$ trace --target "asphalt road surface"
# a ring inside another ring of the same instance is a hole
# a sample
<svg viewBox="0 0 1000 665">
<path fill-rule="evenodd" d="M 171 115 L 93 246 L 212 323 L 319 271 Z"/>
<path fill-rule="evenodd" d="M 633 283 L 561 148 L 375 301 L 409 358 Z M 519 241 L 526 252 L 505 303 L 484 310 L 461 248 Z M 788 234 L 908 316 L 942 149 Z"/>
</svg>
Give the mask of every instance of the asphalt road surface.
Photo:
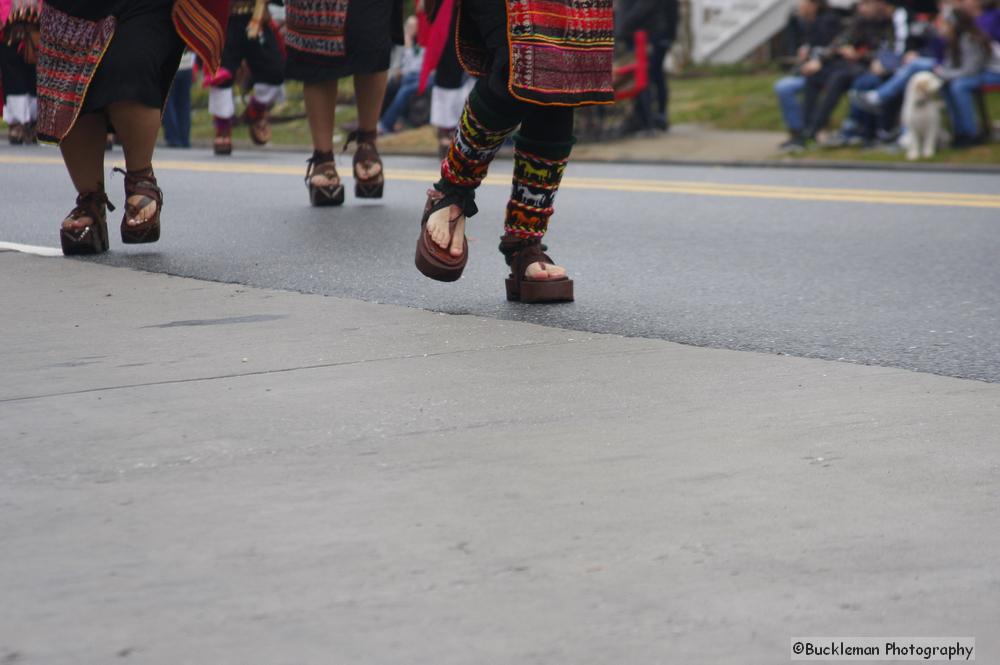
<svg viewBox="0 0 1000 665">
<path fill-rule="evenodd" d="M 470 222 L 470 263 L 461 282 L 443 285 L 423 278 L 413 267 L 413 251 L 425 190 L 434 177 L 436 162 L 428 158 L 388 158 L 386 199 L 375 203 L 354 200 L 350 181 L 345 207 L 310 209 L 302 181 L 305 155 L 274 152 L 243 152 L 225 160 L 195 151 L 159 150 L 157 172 L 166 197 L 162 240 L 153 246 L 123 246 L 112 228 L 112 252 L 95 260 L 108 264 L 211 280 L 347 297 L 459 314 L 475 314 L 581 330 L 666 339 L 692 345 L 759 351 L 895 367 L 994 382 L 1000 382 L 1000 176 L 987 174 L 685 167 L 573 163 L 569 168 L 548 239 L 554 257 L 569 268 L 576 281 L 576 304 L 529 306 L 505 302 L 502 282 L 507 270 L 496 248 L 509 183 L 510 161 L 498 160 L 478 199 L 482 213 Z M 50 148 L 0 148 L 0 242 L 56 247 L 58 222 L 72 205 L 73 191 L 56 152 Z M 113 200 L 122 201 L 120 175 L 108 183 Z M 343 157 L 341 170 L 349 173 L 349 158 Z M 116 150 L 107 167 L 122 158 Z M 116 228 L 121 208 L 110 219 Z"/>
</svg>

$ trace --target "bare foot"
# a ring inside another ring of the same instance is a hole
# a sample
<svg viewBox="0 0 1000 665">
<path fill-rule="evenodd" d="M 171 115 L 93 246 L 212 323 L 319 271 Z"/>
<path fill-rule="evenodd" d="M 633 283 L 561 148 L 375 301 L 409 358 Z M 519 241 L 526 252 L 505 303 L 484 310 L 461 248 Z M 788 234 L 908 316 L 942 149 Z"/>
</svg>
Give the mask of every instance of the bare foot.
<svg viewBox="0 0 1000 665">
<path fill-rule="evenodd" d="M 426 231 L 432 241 L 442 249 L 448 249 L 451 256 L 456 257 L 461 256 L 464 250 L 464 238 L 465 217 L 458 206 L 453 205 L 441 209 L 430 215 L 426 224 Z M 457 217 L 454 236 L 452 236 L 449 221 Z"/>
<path fill-rule="evenodd" d="M 309 179 L 309 183 L 314 186 L 322 188 L 333 188 L 338 187 L 341 183 L 339 175 L 336 172 L 335 166 L 331 163 L 324 163 L 316 164 L 313 173 Z"/>
<path fill-rule="evenodd" d="M 62 223 L 62 228 L 66 230 L 77 231 L 81 230 L 93 224 L 93 218 L 85 214 L 75 219 L 68 216 Z"/>
<path fill-rule="evenodd" d="M 127 199 L 128 209 L 133 209 L 142 204 L 143 200 L 150 200 L 145 206 L 138 210 L 136 216 L 131 216 L 126 219 L 127 226 L 138 226 L 146 222 L 154 216 L 157 210 L 157 203 L 144 195 L 139 194 L 131 196 Z"/>
<path fill-rule="evenodd" d="M 363 180 L 369 180 L 378 176 L 382 171 L 382 165 L 377 162 L 358 162 L 354 167 L 356 178 Z"/>
<path fill-rule="evenodd" d="M 560 266 L 544 262 L 536 262 L 529 265 L 525 272 L 525 277 L 530 279 L 539 280 L 553 280 L 560 279 L 566 276 L 566 269 Z"/>
</svg>

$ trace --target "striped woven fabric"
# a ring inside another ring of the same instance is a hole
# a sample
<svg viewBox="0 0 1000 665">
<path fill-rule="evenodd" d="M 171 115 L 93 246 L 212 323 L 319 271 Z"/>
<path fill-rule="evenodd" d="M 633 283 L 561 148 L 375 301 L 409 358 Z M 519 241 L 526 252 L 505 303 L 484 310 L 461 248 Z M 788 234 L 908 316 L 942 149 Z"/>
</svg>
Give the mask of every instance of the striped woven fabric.
<svg viewBox="0 0 1000 665">
<path fill-rule="evenodd" d="M 286 30 L 285 39 L 287 47 L 303 52 L 331 58 L 340 58 L 345 56 L 345 30 L 349 0 L 286 0 Z"/>
<path fill-rule="evenodd" d="M 37 132 L 39 140 L 47 142 L 58 142 L 69 132 L 76 120 L 92 78 L 114 34 L 116 23 L 114 16 L 95 22 L 77 18 L 56 9 L 44 3 L 40 19 L 41 37 L 37 70 L 38 108 Z"/>
<path fill-rule="evenodd" d="M 573 106 L 614 102 L 612 76 L 614 43 L 612 0 L 506 0 L 510 49 L 510 91 L 516 98 L 537 104 Z M 492 54 L 484 51 L 464 35 L 463 21 L 460 17 L 458 43 L 463 64 L 473 75 L 485 75 Z"/>
<path fill-rule="evenodd" d="M 191 50 L 197 54 L 210 72 L 214 72 L 220 65 L 229 11 L 229 0 L 175 0 L 172 12 L 173 23 L 177 32 Z"/>
</svg>

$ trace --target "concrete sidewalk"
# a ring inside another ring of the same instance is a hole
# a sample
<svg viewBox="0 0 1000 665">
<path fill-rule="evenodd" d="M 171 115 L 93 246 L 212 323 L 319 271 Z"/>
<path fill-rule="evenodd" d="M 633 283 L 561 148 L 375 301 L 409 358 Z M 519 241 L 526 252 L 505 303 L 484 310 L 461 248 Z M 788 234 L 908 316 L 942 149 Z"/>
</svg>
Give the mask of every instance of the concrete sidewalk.
<svg viewBox="0 0 1000 665">
<path fill-rule="evenodd" d="M 848 364 L 691 347 L 180 278 L 0 252 L 2 347 L 0 351 L 0 562 L 0 663 L 311 664 L 768 664 L 788 662 L 791 636 L 976 636 L 978 662 L 996 662 L 1000 613 L 1000 448 L 1000 385 Z"/>
</svg>

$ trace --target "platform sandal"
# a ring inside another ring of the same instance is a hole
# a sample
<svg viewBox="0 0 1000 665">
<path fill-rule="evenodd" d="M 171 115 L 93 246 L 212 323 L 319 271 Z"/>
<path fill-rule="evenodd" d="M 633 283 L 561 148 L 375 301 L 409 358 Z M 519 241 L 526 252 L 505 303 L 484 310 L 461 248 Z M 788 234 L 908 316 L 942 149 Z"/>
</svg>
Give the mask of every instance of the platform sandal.
<svg viewBox="0 0 1000 665">
<path fill-rule="evenodd" d="M 10 145 L 22 145 L 25 141 L 25 125 L 18 123 L 9 124 L 8 133 L 8 141 Z"/>
<path fill-rule="evenodd" d="M 437 211 L 448 208 L 450 217 L 449 222 L 450 235 L 454 237 L 458 220 L 463 216 L 467 218 L 475 214 L 477 210 L 474 200 L 474 190 L 463 191 L 457 188 L 446 192 L 433 188 L 427 191 L 427 198 L 420 226 L 420 234 L 416 246 L 415 265 L 420 272 L 431 279 L 444 282 L 453 282 L 460 278 L 467 263 L 468 255 L 468 242 L 463 238 L 463 251 L 459 257 L 451 256 L 449 248 L 442 248 L 430 238 L 426 228 L 430 216 Z"/>
<path fill-rule="evenodd" d="M 88 192 L 79 194 L 76 200 L 76 205 L 66 219 L 77 220 L 88 217 L 92 224 L 76 229 L 61 227 L 60 232 L 60 238 L 63 254 L 67 256 L 78 255 L 89 255 L 102 253 L 108 250 L 109 244 L 106 211 L 116 209 L 109 200 L 104 190 Z"/>
<path fill-rule="evenodd" d="M 213 153 L 217 156 L 228 156 L 232 154 L 233 148 L 231 133 L 231 128 L 230 130 L 217 133 L 213 140 Z"/>
<path fill-rule="evenodd" d="M 122 242 L 126 244 L 136 244 L 157 242 L 160 237 L 160 220 L 163 204 L 163 194 L 157 183 L 152 167 L 136 171 L 126 171 L 116 167 L 112 171 L 124 174 L 125 178 L 124 188 L 126 197 L 125 210 L 120 228 Z M 135 225 L 128 224 L 128 220 L 138 218 L 143 209 L 152 203 L 156 203 L 156 209 L 152 216 L 140 223 Z M 127 200 L 134 196 L 142 196 L 139 204 L 133 204 Z"/>
<path fill-rule="evenodd" d="M 382 167 L 382 161 L 377 151 L 376 145 L 377 131 L 355 130 L 349 134 L 345 146 L 345 151 L 351 142 L 357 142 L 357 148 L 353 157 L 353 171 L 355 182 L 355 197 L 363 199 L 371 199 L 382 198 L 384 189 L 384 175 Z M 379 166 L 379 172 L 368 178 L 364 178 L 359 175 L 359 165 L 371 166 L 376 164 Z"/>
<path fill-rule="evenodd" d="M 272 136 L 272 132 L 269 120 L 269 112 L 267 107 L 263 105 L 258 106 L 252 103 L 246 107 L 243 117 L 248 127 L 249 136 L 254 144 L 260 146 L 268 144 L 271 140 Z"/>
<path fill-rule="evenodd" d="M 336 169 L 333 153 L 315 151 L 312 157 L 307 160 L 308 165 L 305 177 L 305 183 L 309 192 L 310 205 L 317 207 L 328 206 L 338 206 L 343 204 L 345 199 L 345 191 Z M 321 176 L 336 183 L 329 185 L 318 185 L 312 182 L 312 177 Z"/>
<path fill-rule="evenodd" d="M 554 261 L 546 254 L 547 246 L 537 239 L 524 239 L 502 236 L 499 248 L 511 269 L 511 273 L 506 280 L 506 291 L 508 301 L 527 303 L 562 302 L 572 302 L 574 298 L 573 281 L 565 276 L 554 279 L 532 279 L 525 276 L 525 272 L 530 265 L 537 262 L 544 264 L 555 265 Z"/>
</svg>

